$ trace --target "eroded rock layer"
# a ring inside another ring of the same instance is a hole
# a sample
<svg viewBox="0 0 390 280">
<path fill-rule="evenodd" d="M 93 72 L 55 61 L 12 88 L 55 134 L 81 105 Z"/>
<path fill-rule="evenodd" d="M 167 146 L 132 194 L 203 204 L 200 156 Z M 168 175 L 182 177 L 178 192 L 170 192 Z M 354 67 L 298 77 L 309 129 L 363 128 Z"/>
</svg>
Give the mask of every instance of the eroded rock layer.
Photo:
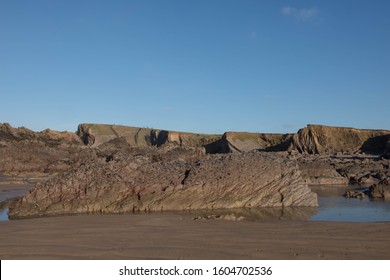
<svg viewBox="0 0 390 280">
<path fill-rule="evenodd" d="M 159 157 L 155 154 L 137 149 L 132 149 L 128 151 L 123 151 L 109 157 L 98 158 L 78 168 L 69 171 L 38 185 L 26 195 L 11 206 L 9 212 L 10 218 L 47 215 L 84 213 L 116 213 L 140 211 L 181 210 L 200 209 L 270 207 L 293 206 L 317 206 L 317 197 L 303 181 L 296 162 L 281 154 L 253 152 L 242 154 L 236 154 L 205 156 L 198 161 L 167 159 L 163 155 Z"/>
<path fill-rule="evenodd" d="M 48 176 L 77 166 L 92 154 L 91 150 L 85 149 L 84 145 L 76 134 L 68 132 L 59 132 L 48 129 L 40 132 L 35 132 L 23 127 L 19 128 L 14 128 L 5 123 L 0 125 L 0 174 L 19 175 L 19 176 L 30 175 Z"/>
<path fill-rule="evenodd" d="M 314 125 L 308 125 L 307 127 L 299 130 L 294 136 L 294 143 L 293 148 L 303 153 L 329 155 L 337 153 L 350 154 L 358 154 L 360 153 L 380 155 L 386 150 L 386 145 L 390 138 L 390 131 L 386 130 L 372 130 L 360 129 Z"/>
<path fill-rule="evenodd" d="M 173 142 L 186 147 L 201 147 L 219 139 L 220 135 L 206 134 L 201 134 L 162 130 L 127 126 L 100 124 L 80 124 L 78 127 L 77 135 L 81 138 L 86 145 L 96 147 L 111 140 L 118 138 L 124 138 L 130 145 L 138 147 L 156 146 L 160 146 L 164 144 Z"/>
</svg>

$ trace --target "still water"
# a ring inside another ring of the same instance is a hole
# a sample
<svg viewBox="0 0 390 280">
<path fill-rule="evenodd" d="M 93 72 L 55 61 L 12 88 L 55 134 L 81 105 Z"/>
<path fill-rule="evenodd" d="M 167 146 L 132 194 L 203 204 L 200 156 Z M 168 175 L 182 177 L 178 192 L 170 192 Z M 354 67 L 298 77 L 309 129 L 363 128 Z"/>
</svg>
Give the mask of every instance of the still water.
<svg viewBox="0 0 390 280">
<path fill-rule="evenodd" d="M 8 210 L 6 207 L 5 209 L 1 209 L 0 212 L 0 221 L 3 221 L 8 220 L 8 216 L 7 211 Z"/>
<path fill-rule="evenodd" d="M 345 198 L 342 196 L 345 190 L 364 190 L 364 188 L 360 187 L 355 188 L 338 186 L 312 186 L 312 191 L 316 192 L 318 195 L 319 208 L 316 214 L 310 217 L 310 221 L 332 221 L 355 222 L 386 222 L 390 221 L 390 201 L 385 201 L 381 199 L 371 199 L 367 198 L 363 199 Z"/>
</svg>

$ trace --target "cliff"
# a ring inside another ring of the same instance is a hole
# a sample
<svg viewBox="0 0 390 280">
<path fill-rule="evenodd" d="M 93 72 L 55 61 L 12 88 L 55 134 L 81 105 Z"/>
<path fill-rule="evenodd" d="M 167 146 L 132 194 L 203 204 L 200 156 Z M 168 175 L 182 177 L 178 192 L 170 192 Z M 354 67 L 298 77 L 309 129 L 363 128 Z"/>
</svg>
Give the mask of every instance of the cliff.
<svg viewBox="0 0 390 280">
<path fill-rule="evenodd" d="M 285 151 L 296 150 L 302 153 L 312 154 L 331 155 L 338 153 L 345 154 L 356 154 L 360 153 L 380 155 L 385 152 L 387 143 L 390 139 L 390 131 L 386 130 L 373 130 L 313 125 L 309 125 L 305 128 L 301 129 L 295 134 L 283 134 L 236 132 L 227 132 L 222 135 L 210 134 L 200 134 L 154 129 L 114 125 L 94 124 L 81 124 L 78 128 L 77 134 L 87 146 L 96 147 L 113 139 L 118 138 L 124 138 L 130 145 L 139 147 L 154 146 L 158 147 L 166 143 L 175 143 L 181 146 L 188 147 L 205 147 L 205 152 L 211 154 L 218 153 L 247 152 L 252 150 L 275 151 Z"/>
<path fill-rule="evenodd" d="M 302 153 L 315 154 L 329 155 L 337 153 L 352 154 L 356 154 L 360 153 L 381 155 L 385 151 L 387 142 L 390 138 L 390 131 L 386 130 L 370 130 L 349 128 L 314 125 L 308 125 L 307 127 L 299 130 L 293 137 L 293 148 Z"/>
<path fill-rule="evenodd" d="M 118 138 L 122 138 L 126 140 L 126 142 L 133 146 L 141 147 L 154 146 L 160 146 L 166 143 L 174 143 L 188 147 L 201 147 L 220 138 L 220 135 L 204 134 L 199 134 L 173 131 L 124 126 L 116 125 L 94 124 L 80 124 L 78 127 L 77 134 L 87 146 L 96 147 L 113 139 Z"/>
<path fill-rule="evenodd" d="M 60 172 L 78 167 L 102 152 L 107 146 L 114 150 L 123 146 L 130 147 L 161 149 L 161 153 L 155 156 L 160 157 L 164 150 L 171 150 L 166 154 L 173 158 L 187 160 L 194 151 L 199 154 L 247 153 L 254 150 L 267 152 L 288 151 L 293 154 L 300 152 L 299 166 L 305 180 L 310 184 L 338 184 L 352 182 L 364 185 L 382 180 L 389 173 L 386 160 L 390 158 L 390 130 L 370 130 L 311 125 L 299 130 L 296 134 L 274 134 L 239 132 L 227 132 L 222 135 L 188 133 L 182 132 L 123 126 L 95 124 L 80 124 L 77 133 L 52 131 L 48 129 L 40 132 L 35 132 L 26 128 L 14 128 L 7 124 L 0 124 L 0 174 L 26 176 L 51 176 Z M 382 155 L 383 163 L 379 162 L 374 156 Z M 309 157 L 310 153 L 322 157 Z M 171 147 L 183 147 L 180 151 Z M 369 163 L 363 165 L 366 157 Z M 335 154 L 338 158 L 331 159 Z"/>
<path fill-rule="evenodd" d="M 224 153 L 247 152 L 252 150 L 275 151 L 287 151 L 292 143 L 293 134 L 270 134 L 260 133 L 238 132 L 225 132 L 219 140 L 205 145 L 206 153 Z"/>
</svg>

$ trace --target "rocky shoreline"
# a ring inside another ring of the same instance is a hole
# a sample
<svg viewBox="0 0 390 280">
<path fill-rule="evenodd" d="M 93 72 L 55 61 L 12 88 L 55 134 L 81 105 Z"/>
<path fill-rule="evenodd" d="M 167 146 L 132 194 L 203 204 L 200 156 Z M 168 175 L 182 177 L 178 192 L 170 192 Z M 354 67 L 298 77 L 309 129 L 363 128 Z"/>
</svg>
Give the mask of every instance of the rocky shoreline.
<svg viewBox="0 0 390 280">
<path fill-rule="evenodd" d="M 362 130 L 310 125 L 294 134 L 271 134 L 228 132 L 222 135 L 207 135 L 120 126 L 81 124 L 76 133 L 48 131 L 34 132 L 25 128 L 13 128 L 7 124 L 0 124 L 0 151 L 3 156 L 0 160 L 0 174 L 46 177 L 51 178 L 38 184 L 24 196 L 11 204 L 9 214 L 11 218 L 82 213 L 112 213 L 171 210 L 301 206 L 310 207 L 317 206 L 317 199 L 308 186 L 312 184 L 345 185 L 353 183 L 365 186 L 380 185 L 383 199 L 388 199 L 386 181 L 390 176 L 390 131 L 380 130 Z"/>
</svg>

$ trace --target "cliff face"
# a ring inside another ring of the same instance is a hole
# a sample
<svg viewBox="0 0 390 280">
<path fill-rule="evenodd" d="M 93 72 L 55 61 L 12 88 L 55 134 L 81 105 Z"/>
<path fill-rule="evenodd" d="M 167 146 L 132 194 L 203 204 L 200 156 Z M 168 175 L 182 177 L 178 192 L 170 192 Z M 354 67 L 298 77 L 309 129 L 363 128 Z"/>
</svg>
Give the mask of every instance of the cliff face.
<svg viewBox="0 0 390 280">
<path fill-rule="evenodd" d="M 166 143 L 174 143 L 188 147 L 200 147 L 216 140 L 220 137 L 219 135 L 201 134 L 190 133 L 144 128 L 114 125 L 94 124 L 81 124 L 78 128 L 77 134 L 83 141 L 88 146 L 96 147 L 113 139 L 118 138 L 122 138 L 126 140 L 126 142 L 133 146 L 139 147 L 156 146 L 160 146 Z"/>
<path fill-rule="evenodd" d="M 375 154 L 379 155 L 383 153 L 385 149 L 387 141 L 390 139 L 390 131 L 384 130 L 368 130 L 349 128 L 334 127 L 315 125 L 309 125 L 305 128 L 301 129 L 293 136 L 293 148 L 302 153 L 330 155 L 337 153 L 355 154 L 358 153 Z"/>
<path fill-rule="evenodd" d="M 227 132 L 222 135 L 200 134 L 124 126 L 92 124 L 83 124 L 78 127 L 77 134 L 87 146 L 96 147 L 113 139 L 118 138 L 124 138 L 130 145 L 139 147 L 154 146 L 158 147 L 166 143 L 175 143 L 185 147 L 205 147 L 205 152 L 211 154 L 218 153 L 247 152 L 252 150 L 275 151 L 281 151 L 296 150 L 302 153 L 312 154 L 331 155 L 336 153 L 353 154 L 359 153 L 374 154 L 380 155 L 385 151 L 387 143 L 390 139 L 390 131 L 384 130 L 370 130 L 313 125 L 309 125 L 305 128 L 301 129 L 295 134 L 272 134 L 240 132 Z"/>
<path fill-rule="evenodd" d="M 253 150 L 285 151 L 289 148 L 292 142 L 293 134 L 272 134 L 239 132 L 227 132 L 222 135 L 210 134 L 200 134 L 172 131 L 143 128 L 124 126 L 97 124 L 81 124 L 78 128 L 77 134 L 87 146 L 97 147 L 113 139 L 119 138 L 123 138 L 131 145 L 137 147 L 157 146 L 158 147 L 167 143 L 175 143 L 181 146 L 188 147 L 204 147 L 206 153 L 214 154 L 215 153 L 246 152 Z"/>
<path fill-rule="evenodd" d="M 290 148 L 292 141 L 293 134 L 269 134 L 259 133 L 237 132 L 226 132 L 219 140 L 211 143 L 205 146 L 207 153 L 227 153 L 246 152 L 254 150 L 273 151 L 286 151 Z"/>
<path fill-rule="evenodd" d="M 57 132 L 48 129 L 40 132 L 35 132 L 25 128 L 14 128 L 7 124 L 0 124 L 0 174 L 10 175 L 37 176 L 47 177 L 72 168 L 76 168 L 106 151 L 108 147 L 114 152 L 122 147 L 150 148 L 148 152 L 159 150 L 156 158 L 163 156 L 187 162 L 195 153 L 197 157 L 201 155 L 247 153 L 254 150 L 267 152 L 288 151 L 294 154 L 300 151 L 299 166 L 305 181 L 310 184 L 345 184 L 351 182 L 363 185 L 377 182 L 389 176 L 388 160 L 390 156 L 390 131 L 382 130 L 368 130 L 310 125 L 300 130 L 295 134 L 273 134 L 238 132 L 227 132 L 221 135 L 200 134 L 122 126 L 93 124 L 81 124 L 76 134 L 67 132 Z M 370 158 L 370 155 L 382 155 L 382 162 L 377 158 Z M 184 148 L 180 150 L 172 149 L 175 147 Z M 362 153 L 367 155 L 358 155 Z"/>
<path fill-rule="evenodd" d="M 386 145 L 386 149 L 384 153 L 383 152 L 383 157 L 389 159 L 390 159 L 390 139 L 389 139 Z"/>
<path fill-rule="evenodd" d="M 154 157 L 138 149 L 137 152 L 128 152 L 117 154 L 110 160 L 96 160 L 52 179 L 43 184 L 39 184 L 24 197 L 10 207 L 9 215 L 14 218 L 33 216 L 81 213 L 113 213 L 145 211 L 233 208 L 299 206 L 317 206 L 317 198 L 303 181 L 296 163 L 282 155 L 267 153 L 252 152 L 243 154 L 215 155 L 206 157 L 194 162 L 189 161 L 163 160 L 164 156 Z"/>
</svg>

